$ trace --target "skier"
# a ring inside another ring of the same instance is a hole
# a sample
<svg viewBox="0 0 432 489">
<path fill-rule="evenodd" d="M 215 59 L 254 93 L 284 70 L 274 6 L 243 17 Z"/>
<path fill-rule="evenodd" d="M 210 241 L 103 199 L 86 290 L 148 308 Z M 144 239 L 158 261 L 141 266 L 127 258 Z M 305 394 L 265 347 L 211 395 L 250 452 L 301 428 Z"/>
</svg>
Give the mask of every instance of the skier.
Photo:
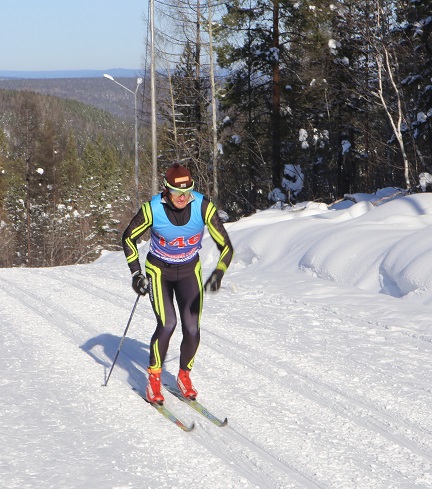
<svg viewBox="0 0 432 489">
<path fill-rule="evenodd" d="M 175 162 L 166 172 L 163 192 L 154 196 L 150 201 L 144 203 L 123 234 L 122 242 L 124 251 L 132 276 L 132 287 L 136 293 L 144 295 L 148 293 L 157 322 L 157 326 L 151 339 L 146 397 L 149 402 L 163 404 L 164 399 L 161 389 L 161 374 L 170 339 L 176 327 L 177 319 L 174 304 L 174 294 L 179 310 L 183 335 L 180 347 L 180 367 L 177 379 L 177 384 L 183 396 L 195 399 L 198 393 L 191 382 L 190 375 L 200 340 L 200 323 L 203 301 L 203 288 L 201 264 L 198 254 L 206 225 L 221 254 L 217 264 L 204 286 L 205 292 L 214 292 L 220 288 L 222 278 L 230 263 L 233 255 L 233 248 L 227 233 L 218 215 L 215 205 L 204 196 L 194 190 L 194 182 L 187 168 Z M 142 271 L 136 241 L 149 227 L 151 231 L 149 249 L 145 264 L 145 277 Z"/>
</svg>

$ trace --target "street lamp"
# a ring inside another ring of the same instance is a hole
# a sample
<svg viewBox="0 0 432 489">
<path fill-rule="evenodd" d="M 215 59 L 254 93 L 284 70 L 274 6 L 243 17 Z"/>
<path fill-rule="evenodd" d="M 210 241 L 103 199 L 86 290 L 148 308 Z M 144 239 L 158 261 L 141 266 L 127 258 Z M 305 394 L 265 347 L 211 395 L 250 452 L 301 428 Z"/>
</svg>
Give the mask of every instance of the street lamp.
<svg viewBox="0 0 432 489">
<path fill-rule="evenodd" d="M 136 199 L 136 209 L 138 210 L 140 205 L 139 196 L 139 188 L 138 165 L 138 124 L 137 101 L 137 94 L 139 87 L 143 82 L 143 79 L 139 77 L 137 79 L 137 83 L 135 91 L 131 90 L 117 81 L 109 74 L 104 74 L 103 76 L 117 84 L 129 92 L 134 96 L 134 104 L 135 126 L 135 177 Z"/>
</svg>

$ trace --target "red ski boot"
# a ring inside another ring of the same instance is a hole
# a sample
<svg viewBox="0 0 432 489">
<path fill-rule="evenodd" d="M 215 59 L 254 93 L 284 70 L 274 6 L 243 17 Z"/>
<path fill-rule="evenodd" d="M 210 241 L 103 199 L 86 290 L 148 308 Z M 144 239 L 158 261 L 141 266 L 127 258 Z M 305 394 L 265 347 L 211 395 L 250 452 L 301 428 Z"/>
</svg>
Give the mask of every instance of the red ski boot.
<svg viewBox="0 0 432 489">
<path fill-rule="evenodd" d="M 188 398 L 192 400 L 195 400 L 198 394 L 197 390 L 193 386 L 189 376 L 190 372 L 189 370 L 180 369 L 178 375 L 177 380 L 177 384 L 179 389 L 183 396 Z"/>
<path fill-rule="evenodd" d="M 162 405 L 164 401 L 164 398 L 161 392 L 161 369 L 150 369 L 149 367 L 148 371 L 149 375 L 148 379 L 148 383 L 146 391 L 146 396 L 147 400 L 151 403 L 156 403 Z"/>
</svg>

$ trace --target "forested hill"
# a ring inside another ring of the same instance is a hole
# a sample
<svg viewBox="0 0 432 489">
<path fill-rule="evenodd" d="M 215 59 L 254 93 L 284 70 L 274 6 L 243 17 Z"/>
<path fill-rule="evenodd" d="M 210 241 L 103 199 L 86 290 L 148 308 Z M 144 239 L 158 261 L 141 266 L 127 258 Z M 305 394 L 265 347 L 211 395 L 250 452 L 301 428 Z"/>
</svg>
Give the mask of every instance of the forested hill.
<svg viewBox="0 0 432 489">
<path fill-rule="evenodd" d="M 127 120 L 133 120 L 134 112 L 134 99 L 132 94 L 116 84 L 102 76 L 98 77 L 64 78 L 17 79 L 11 78 L 0 79 L 0 89 L 19 90 L 26 90 L 48 95 L 52 95 L 61 98 L 75 100 L 108 112 L 117 117 Z M 115 78 L 120 83 L 131 90 L 135 92 L 136 84 L 136 78 L 129 77 Z"/>
<path fill-rule="evenodd" d="M 56 128 L 55 140 L 59 141 L 72 133 L 77 142 L 78 147 L 82 148 L 90 141 L 101 135 L 118 147 L 124 146 L 126 142 L 132 137 L 132 127 L 119 118 L 112 115 L 109 111 L 98 109 L 92 104 L 87 104 L 76 99 L 79 97 L 63 97 L 59 95 L 43 94 L 41 90 L 31 90 L 22 88 L 22 90 L 9 90 L 0 88 L 0 127 L 13 135 L 18 125 L 30 117 L 34 117 L 39 123 L 38 138 L 44 132 L 43 128 L 48 123 Z M 107 104 L 114 103 L 106 95 Z M 50 90 L 55 91 L 53 86 Z"/>
<path fill-rule="evenodd" d="M 28 91 L 6 90 L 0 89 L 0 245 L 2 252 L 0 259 L 0 267 L 21 266 L 48 266 L 81 263 L 94 260 L 102 249 L 119 249 L 119 234 L 134 211 L 131 201 L 133 181 L 134 142 L 133 126 L 110 114 L 80 102 Z"/>
</svg>

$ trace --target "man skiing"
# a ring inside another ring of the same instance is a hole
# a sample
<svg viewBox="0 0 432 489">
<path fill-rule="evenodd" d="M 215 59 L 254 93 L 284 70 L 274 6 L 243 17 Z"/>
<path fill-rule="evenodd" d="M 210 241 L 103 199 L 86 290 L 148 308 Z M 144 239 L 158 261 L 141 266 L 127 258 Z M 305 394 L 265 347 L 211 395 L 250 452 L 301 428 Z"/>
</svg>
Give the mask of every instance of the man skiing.
<svg viewBox="0 0 432 489">
<path fill-rule="evenodd" d="M 200 340 L 200 321 L 203 303 L 203 288 L 201 264 L 198 254 L 206 225 L 221 254 L 217 264 L 204 286 L 206 292 L 216 292 L 220 287 L 222 278 L 230 263 L 233 255 L 233 248 L 227 233 L 217 213 L 216 206 L 204 196 L 194 190 L 194 182 L 188 169 L 175 163 L 166 172 L 163 192 L 154 196 L 150 201 L 144 203 L 123 234 L 122 242 L 124 251 L 132 276 L 132 288 L 139 294 L 144 295 L 148 293 L 157 322 L 157 326 L 151 339 L 146 397 L 149 402 L 163 404 L 164 399 L 161 389 L 161 372 L 171 337 L 177 324 L 177 319 L 174 304 L 174 295 L 178 306 L 181 321 L 183 338 L 180 347 L 180 366 L 176 384 L 184 396 L 194 400 L 198 393 L 192 384 L 190 374 Z M 136 241 L 149 227 L 151 233 L 148 253 L 145 264 L 146 277 L 142 272 Z"/>
</svg>

